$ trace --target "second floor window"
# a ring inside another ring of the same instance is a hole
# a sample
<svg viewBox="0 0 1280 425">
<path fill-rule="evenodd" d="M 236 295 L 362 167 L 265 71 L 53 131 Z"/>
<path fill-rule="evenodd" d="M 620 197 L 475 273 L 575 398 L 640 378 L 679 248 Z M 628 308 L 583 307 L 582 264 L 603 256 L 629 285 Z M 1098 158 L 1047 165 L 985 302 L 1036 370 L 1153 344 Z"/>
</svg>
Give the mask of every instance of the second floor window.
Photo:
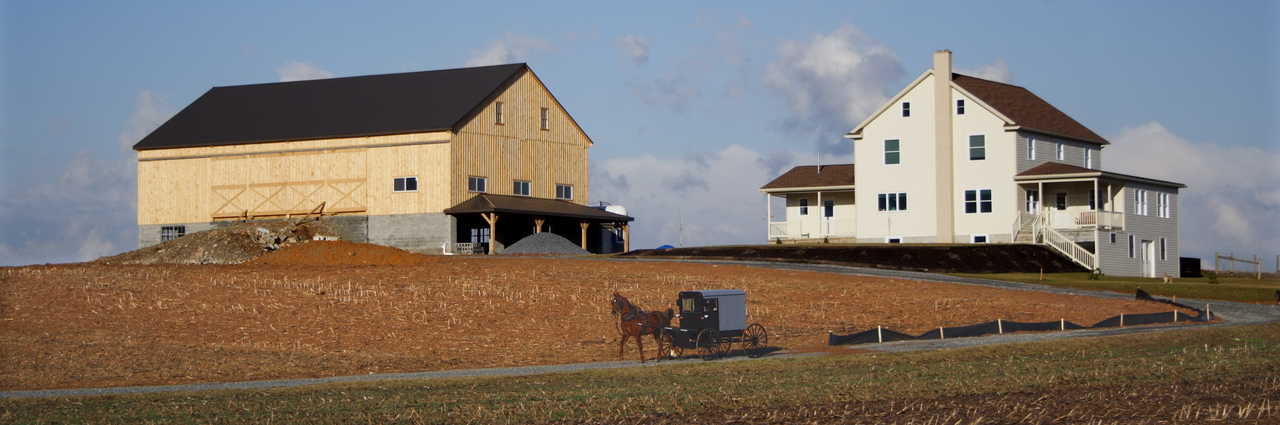
<svg viewBox="0 0 1280 425">
<path fill-rule="evenodd" d="M 1141 215 L 1145 216 L 1148 212 L 1147 205 L 1147 190 L 1135 190 L 1135 206 L 1134 213 L 1137 215 Z"/>
<path fill-rule="evenodd" d="M 1036 150 L 1035 148 L 1036 144 L 1035 139 L 1031 138 L 1027 138 L 1027 159 L 1032 160 L 1036 160 Z"/>
<path fill-rule="evenodd" d="M 1056 155 L 1058 160 L 1065 160 L 1065 152 L 1064 145 L 1062 142 L 1058 142 L 1056 146 Z"/>
<path fill-rule="evenodd" d="M 905 211 L 907 208 L 907 198 L 906 193 L 887 193 L 887 194 L 878 194 L 878 211 Z"/>
<path fill-rule="evenodd" d="M 540 111 L 540 128 L 544 130 L 549 130 L 549 122 L 548 109 L 543 107 Z"/>
<path fill-rule="evenodd" d="M 396 177 L 393 181 L 393 192 L 412 192 L 417 191 L 417 177 Z"/>
<path fill-rule="evenodd" d="M 495 105 L 495 124 L 504 124 L 503 115 L 503 103 L 498 101 Z"/>
<path fill-rule="evenodd" d="M 530 196 L 530 182 L 526 181 L 514 181 L 513 190 L 513 194 L 517 196 Z"/>
<path fill-rule="evenodd" d="M 985 160 L 985 135 L 973 135 L 969 137 L 970 155 L 970 160 Z"/>
<path fill-rule="evenodd" d="M 485 177 L 481 177 L 471 176 L 468 180 L 468 191 L 473 192 L 486 192 L 486 186 L 487 180 Z"/>
<path fill-rule="evenodd" d="M 900 163 L 900 143 L 898 139 L 884 140 L 884 163 L 887 165 Z"/>
<path fill-rule="evenodd" d="M 1158 193 L 1157 198 L 1157 213 L 1158 217 L 1165 218 L 1171 218 L 1170 203 L 1169 194 L 1165 193 Z"/>
<path fill-rule="evenodd" d="M 569 185 L 557 184 L 556 187 L 556 199 L 571 200 L 573 199 L 573 186 Z"/>
</svg>

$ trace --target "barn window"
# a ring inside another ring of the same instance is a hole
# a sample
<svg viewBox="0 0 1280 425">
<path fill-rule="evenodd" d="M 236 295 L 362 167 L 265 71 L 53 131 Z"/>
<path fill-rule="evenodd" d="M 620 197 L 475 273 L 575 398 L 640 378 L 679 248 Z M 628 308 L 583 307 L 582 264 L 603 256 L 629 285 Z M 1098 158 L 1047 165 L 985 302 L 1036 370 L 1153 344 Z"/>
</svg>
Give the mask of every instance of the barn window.
<svg viewBox="0 0 1280 425">
<path fill-rule="evenodd" d="M 393 185 L 393 192 L 416 192 L 418 187 L 417 177 L 395 177 Z"/>
<path fill-rule="evenodd" d="M 549 130 L 549 125 L 548 108 L 541 108 L 540 114 L 541 120 L 541 129 L 545 130 Z"/>
<path fill-rule="evenodd" d="M 556 199 L 571 200 L 573 199 L 573 185 L 568 185 L 556 184 Z"/>
<path fill-rule="evenodd" d="M 468 180 L 468 191 L 473 192 L 486 192 L 486 177 L 481 177 L 471 176 Z"/>
<path fill-rule="evenodd" d="M 185 235 L 185 226 L 163 226 L 161 229 L 161 242 L 172 240 Z"/>
<path fill-rule="evenodd" d="M 503 102 L 495 102 L 495 124 L 504 124 L 503 115 Z"/>
<path fill-rule="evenodd" d="M 514 181 L 513 190 L 513 194 L 519 196 L 530 196 L 530 182 L 526 181 Z"/>
</svg>

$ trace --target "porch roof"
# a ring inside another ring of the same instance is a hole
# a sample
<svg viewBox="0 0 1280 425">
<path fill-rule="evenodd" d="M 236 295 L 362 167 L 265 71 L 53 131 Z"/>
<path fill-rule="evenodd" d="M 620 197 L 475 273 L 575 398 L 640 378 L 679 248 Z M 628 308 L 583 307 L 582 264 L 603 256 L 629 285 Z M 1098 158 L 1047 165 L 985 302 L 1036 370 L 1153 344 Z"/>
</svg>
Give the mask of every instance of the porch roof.
<svg viewBox="0 0 1280 425">
<path fill-rule="evenodd" d="M 1179 188 L 1186 188 L 1184 184 L 1129 175 L 1085 168 L 1077 166 L 1053 162 L 1048 162 L 1015 175 L 1014 180 L 1020 182 L 1053 181 L 1053 180 L 1101 178 L 1111 180 L 1139 182 L 1149 184 Z"/>
<path fill-rule="evenodd" d="M 635 218 L 605 211 L 600 209 L 584 206 L 567 201 L 517 196 L 486 194 L 479 194 L 450 208 L 444 210 L 443 212 L 450 215 L 483 213 L 509 213 L 539 216 L 561 217 L 581 219 L 603 222 L 632 222 Z"/>
<path fill-rule="evenodd" d="M 764 193 L 791 191 L 806 189 L 811 190 L 848 190 L 854 188 L 854 164 L 834 164 L 818 166 L 796 166 L 759 189 Z"/>
</svg>

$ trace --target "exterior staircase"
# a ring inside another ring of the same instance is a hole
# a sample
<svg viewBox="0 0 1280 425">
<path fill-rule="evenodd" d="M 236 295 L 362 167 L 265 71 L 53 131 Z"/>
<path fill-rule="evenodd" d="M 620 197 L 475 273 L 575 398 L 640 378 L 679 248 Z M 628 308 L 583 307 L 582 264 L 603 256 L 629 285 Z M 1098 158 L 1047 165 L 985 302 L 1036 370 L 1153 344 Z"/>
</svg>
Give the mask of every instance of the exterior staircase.
<svg viewBox="0 0 1280 425">
<path fill-rule="evenodd" d="M 1036 244 L 1047 245 L 1088 270 L 1097 270 L 1097 259 L 1096 254 L 1090 252 L 1055 230 L 1045 225 L 1044 215 L 1035 215 L 1020 213 L 1019 220 L 1014 224 L 1017 229 L 1013 243 Z"/>
<path fill-rule="evenodd" d="M 1013 243 L 1028 244 L 1033 244 L 1037 242 L 1034 230 L 1036 216 L 1024 212 L 1019 214 L 1021 215 L 1020 226 L 1017 230 Z"/>
</svg>

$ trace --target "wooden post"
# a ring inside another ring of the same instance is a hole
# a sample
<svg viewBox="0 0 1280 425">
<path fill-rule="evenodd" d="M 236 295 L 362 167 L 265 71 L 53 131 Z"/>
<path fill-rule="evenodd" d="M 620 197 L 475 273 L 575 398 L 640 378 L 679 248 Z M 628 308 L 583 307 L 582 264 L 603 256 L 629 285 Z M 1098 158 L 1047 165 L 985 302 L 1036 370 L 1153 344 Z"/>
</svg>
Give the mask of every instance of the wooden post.
<svg viewBox="0 0 1280 425">
<path fill-rule="evenodd" d="M 534 220 L 536 226 L 535 233 L 541 233 L 543 226 L 545 222 L 545 219 L 541 218 L 537 218 Z"/>
<path fill-rule="evenodd" d="M 1173 323 L 1176 323 L 1178 318 L 1178 314 L 1177 310 L 1174 310 L 1173 313 Z"/>
<path fill-rule="evenodd" d="M 1060 330 L 1065 330 L 1065 320 L 1066 319 L 1062 318 L 1060 320 Z"/>
<path fill-rule="evenodd" d="M 1124 327 L 1124 315 L 1122 312 L 1120 315 L 1120 327 Z"/>
<path fill-rule="evenodd" d="M 481 215 L 488 223 L 490 227 L 489 240 L 489 246 L 488 253 L 494 255 L 495 251 L 496 223 L 499 219 L 497 212 L 491 213 L 481 213 Z"/>
<path fill-rule="evenodd" d="M 998 333 L 1002 335 L 1003 334 L 1002 323 L 1002 319 L 998 319 Z"/>
<path fill-rule="evenodd" d="M 944 329 L 943 327 L 939 327 L 940 335 L 940 339 L 945 339 Z"/>
<path fill-rule="evenodd" d="M 591 223 L 585 220 L 580 220 L 581 234 L 581 248 L 586 251 L 587 248 L 587 231 L 589 224 Z"/>
<path fill-rule="evenodd" d="M 882 330 L 882 326 L 878 325 L 877 328 L 878 343 L 883 343 Z"/>
<path fill-rule="evenodd" d="M 622 224 L 624 236 L 624 252 L 629 252 L 630 250 L 629 223 L 624 223 Z"/>
<path fill-rule="evenodd" d="M 1260 280 L 1261 278 L 1261 269 L 1260 264 L 1261 264 L 1256 254 L 1254 256 L 1254 262 L 1256 274 L 1256 278 Z"/>
</svg>

